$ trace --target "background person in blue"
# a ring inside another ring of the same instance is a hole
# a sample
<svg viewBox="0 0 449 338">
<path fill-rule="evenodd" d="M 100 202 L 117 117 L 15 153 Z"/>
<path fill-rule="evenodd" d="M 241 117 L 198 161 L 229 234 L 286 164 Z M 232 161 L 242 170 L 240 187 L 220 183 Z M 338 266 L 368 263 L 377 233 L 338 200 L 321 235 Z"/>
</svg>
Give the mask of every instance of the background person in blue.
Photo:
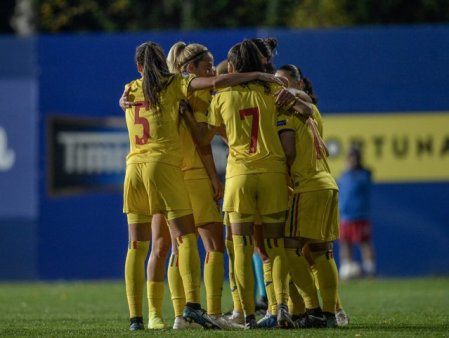
<svg viewBox="0 0 449 338">
<path fill-rule="evenodd" d="M 362 276 L 363 275 L 371 277 L 375 275 L 376 268 L 372 238 L 372 227 L 370 221 L 370 198 L 372 181 L 371 172 L 362 166 L 362 155 L 359 147 L 351 146 L 347 158 L 347 169 L 342 175 L 338 181 L 339 191 L 340 217 L 340 278 L 343 280 Z M 353 259 L 353 247 L 356 245 L 360 247 L 362 263 L 361 265 Z"/>
</svg>

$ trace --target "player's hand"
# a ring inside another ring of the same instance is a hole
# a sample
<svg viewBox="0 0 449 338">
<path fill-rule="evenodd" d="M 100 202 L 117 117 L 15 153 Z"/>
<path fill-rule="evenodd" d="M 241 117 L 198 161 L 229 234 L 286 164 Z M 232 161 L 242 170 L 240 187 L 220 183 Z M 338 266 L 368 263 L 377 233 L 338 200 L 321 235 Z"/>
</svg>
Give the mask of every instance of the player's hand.
<svg viewBox="0 0 449 338">
<path fill-rule="evenodd" d="M 192 113 L 192 109 L 188 102 L 185 100 L 180 100 L 179 105 L 178 113 L 182 116 L 186 114 L 187 113 Z"/>
<path fill-rule="evenodd" d="M 280 85 L 283 86 L 287 85 L 289 83 L 285 83 L 285 82 L 286 79 L 282 77 L 277 77 L 273 74 L 265 73 L 259 73 L 258 78 L 258 80 L 266 82 L 272 82 Z"/>
<path fill-rule="evenodd" d="M 136 105 L 139 104 L 132 101 L 129 101 L 129 95 L 131 88 L 132 87 L 127 87 L 129 88 L 125 90 L 120 98 L 119 103 L 119 104 L 123 111 L 126 111 L 126 109 Z"/>
<path fill-rule="evenodd" d="M 293 105 L 296 101 L 296 97 L 289 88 L 283 88 L 274 94 L 276 97 L 275 104 L 282 107 Z"/>
<path fill-rule="evenodd" d="M 214 191 L 214 200 L 218 201 L 219 200 L 223 198 L 224 194 L 224 188 L 218 176 L 215 176 L 217 177 L 211 179 L 212 186 Z"/>
</svg>

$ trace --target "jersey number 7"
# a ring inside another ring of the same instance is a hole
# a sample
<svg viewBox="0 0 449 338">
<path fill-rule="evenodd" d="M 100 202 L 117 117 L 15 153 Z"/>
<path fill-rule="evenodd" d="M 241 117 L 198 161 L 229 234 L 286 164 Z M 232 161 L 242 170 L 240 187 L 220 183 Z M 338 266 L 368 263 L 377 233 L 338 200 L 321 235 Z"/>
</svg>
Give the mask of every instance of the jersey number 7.
<svg viewBox="0 0 449 338">
<path fill-rule="evenodd" d="M 252 107 L 254 108 L 250 108 L 239 110 L 240 119 L 243 120 L 248 116 L 252 116 L 251 135 L 250 143 L 249 148 L 249 153 L 255 153 L 257 149 L 257 145 L 259 129 L 259 111 L 258 107 Z"/>
</svg>

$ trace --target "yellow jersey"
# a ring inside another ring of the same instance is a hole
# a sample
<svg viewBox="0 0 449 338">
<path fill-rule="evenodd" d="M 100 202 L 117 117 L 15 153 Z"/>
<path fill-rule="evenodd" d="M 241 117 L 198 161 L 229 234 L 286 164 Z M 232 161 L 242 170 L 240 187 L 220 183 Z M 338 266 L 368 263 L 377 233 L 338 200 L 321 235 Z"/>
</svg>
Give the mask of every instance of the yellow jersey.
<svg viewBox="0 0 449 338">
<path fill-rule="evenodd" d="M 269 91 L 260 83 L 253 82 L 246 84 L 221 89 L 213 96 L 208 115 L 208 124 L 215 126 L 225 125 L 228 139 L 229 151 L 226 173 L 226 179 L 237 175 L 270 172 L 286 173 L 286 166 L 285 155 L 281 146 L 276 127 L 277 115 L 274 93 L 280 87 L 273 84 L 267 84 Z"/>
<path fill-rule="evenodd" d="M 185 180 L 194 179 L 200 179 L 209 177 L 202 161 L 198 153 L 197 148 L 190 131 L 184 120 L 182 118 L 179 130 L 181 141 L 181 146 L 183 159 L 181 168 L 183 172 L 183 176 Z M 198 90 L 200 91 L 195 91 L 188 96 L 188 101 L 193 110 L 194 116 L 197 122 L 203 122 L 207 123 L 207 118 L 206 114 L 211 100 L 211 94 L 210 90 Z"/>
<path fill-rule="evenodd" d="M 295 193 L 305 192 L 328 189 L 334 189 L 338 190 L 337 184 L 331 174 L 329 166 L 326 159 L 327 154 L 323 140 L 323 125 L 321 116 L 317 107 L 313 105 L 313 112 L 311 118 L 306 118 L 302 116 L 298 116 L 281 114 L 278 118 L 277 124 L 279 133 L 287 130 L 295 132 L 295 139 L 296 157 L 290 169 L 291 177 L 293 181 Z"/>
<path fill-rule="evenodd" d="M 125 86 L 125 90 L 129 92 L 129 100 L 140 104 L 126 109 L 126 122 L 129 136 L 130 146 L 130 151 L 127 157 L 127 164 L 135 163 L 154 162 L 159 162 L 177 166 L 180 166 L 182 161 L 181 144 L 178 129 L 178 114 L 179 100 L 187 98 L 189 82 L 195 77 L 182 74 L 176 74 L 172 76 L 168 85 L 160 94 L 160 109 L 156 110 L 148 106 L 144 99 L 142 79 L 138 79 L 131 82 Z"/>
</svg>

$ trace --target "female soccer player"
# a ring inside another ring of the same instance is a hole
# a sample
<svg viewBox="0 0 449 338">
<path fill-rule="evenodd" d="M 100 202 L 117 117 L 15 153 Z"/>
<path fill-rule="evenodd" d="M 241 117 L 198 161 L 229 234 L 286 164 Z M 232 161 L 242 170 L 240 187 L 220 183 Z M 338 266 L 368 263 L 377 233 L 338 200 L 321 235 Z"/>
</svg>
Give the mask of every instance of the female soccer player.
<svg viewBox="0 0 449 338">
<path fill-rule="evenodd" d="M 277 317 L 279 326 L 286 327 L 292 324 L 288 314 L 287 304 L 288 294 L 287 269 L 283 242 L 284 224 L 288 201 L 285 157 L 276 131 L 276 107 L 273 86 L 259 83 L 249 83 L 244 85 L 226 88 L 217 92 L 211 103 L 208 122 L 210 126 L 204 138 L 199 137 L 207 144 L 222 124 L 226 127 L 229 149 L 223 210 L 228 213 L 232 230 L 235 258 L 234 271 L 246 321 L 246 328 L 255 328 L 257 324 L 254 317 L 255 310 L 253 290 L 254 282 L 251 260 L 253 249 L 253 225 L 256 213 L 260 214 L 263 228 L 265 246 L 273 266 L 273 282 L 278 306 Z M 231 48 L 228 54 L 228 73 L 242 73 L 254 71 L 263 71 L 262 56 L 253 42 L 246 40 Z M 186 114 L 190 128 L 195 129 L 195 123 L 190 123 L 192 115 Z M 194 130 L 196 135 L 201 135 L 201 130 Z M 291 102 L 299 107 L 301 103 Z"/>
<path fill-rule="evenodd" d="M 203 146 L 196 145 L 184 120 L 182 120 L 179 130 L 182 143 L 182 149 L 184 158 L 182 169 L 192 205 L 196 225 L 203 242 L 206 252 L 204 264 L 204 281 L 206 290 L 207 306 L 207 313 L 212 322 L 222 329 L 235 327 L 222 316 L 221 305 L 222 288 L 224 277 L 224 237 L 222 216 L 216 201 L 222 197 L 223 189 L 216 170 L 212 155 L 211 145 Z M 213 54 L 202 44 L 187 44 L 178 41 L 170 50 L 168 56 L 168 65 L 171 72 L 180 73 L 184 72 L 198 76 L 215 76 Z M 211 99 L 211 90 L 203 90 L 195 92 L 189 96 L 188 102 L 198 123 L 207 123 L 207 112 Z"/>
<path fill-rule="evenodd" d="M 170 224 L 170 231 L 177 240 L 179 255 L 179 266 L 186 297 L 186 304 L 183 317 L 207 327 L 215 325 L 204 316 L 200 306 L 200 265 L 192 209 L 181 171 L 182 155 L 178 129 L 178 101 L 187 97 L 190 91 L 235 84 L 256 79 L 277 81 L 264 73 L 253 73 L 238 77 L 226 75 L 218 77 L 199 77 L 171 74 L 168 69 L 164 54 L 160 46 L 152 42 L 147 42 L 137 48 L 135 58 L 138 70 L 142 77 L 127 84 L 120 104 L 126 108 L 126 120 L 130 141 L 130 151 L 128 155 L 124 186 L 124 204 L 123 211 L 127 214 L 128 222 L 129 243 L 125 267 L 125 280 L 131 321 L 130 330 L 139 330 L 144 328 L 142 316 L 142 301 L 145 278 L 144 273 L 144 265 L 148 251 L 151 234 L 151 220 L 153 215 L 163 213 Z"/>
<path fill-rule="evenodd" d="M 290 270 L 290 275 L 293 281 L 299 289 L 304 299 L 307 312 L 307 316 L 297 322 L 297 326 L 325 326 L 332 327 L 336 326 L 335 313 L 337 298 L 338 275 L 333 257 L 332 242 L 338 238 L 338 189 L 336 183 L 331 174 L 326 160 L 327 150 L 322 138 L 322 120 L 316 105 L 311 105 L 313 110 L 312 117 L 306 118 L 281 115 L 278 120 L 278 127 L 283 148 L 286 154 L 293 183 L 293 194 L 287 222 L 285 244 Z M 295 66 L 290 65 L 280 67 L 277 74 L 286 77 L 299 89 L 305 89 L 299 83 L 299 71 Z M 302 248 L 306 245 L 310 251 L 321 295 L 323 302 L 323 313 L 320 308 L 314 281 L 307 260 L 301 253 Z"/>
</svg>

